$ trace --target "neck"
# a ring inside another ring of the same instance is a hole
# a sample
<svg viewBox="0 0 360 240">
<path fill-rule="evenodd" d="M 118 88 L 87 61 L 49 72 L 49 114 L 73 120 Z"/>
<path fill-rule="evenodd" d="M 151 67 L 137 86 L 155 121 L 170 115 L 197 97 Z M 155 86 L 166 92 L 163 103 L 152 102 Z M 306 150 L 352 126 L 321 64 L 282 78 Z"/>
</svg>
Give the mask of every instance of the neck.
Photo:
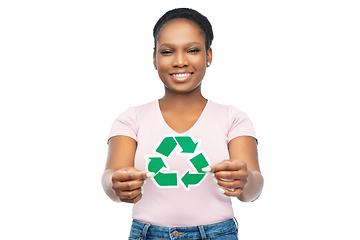
<svg viewBox="0 0 360 240">
<path fill-rule="evenodd" d="M 160 108 L 163 110 L 171 109 L 176 110 L 182 110 L 192 108 L 202 108 L 206 105 L 207 101 L 202 95 L 200 85 L 198 88 L 191 92 L 183 94 L 184 93 L 176 93 L 172 92 L 165 88 L 165 94 L 163 98 L 159 100 L 160 106 Z"/>
</svg>

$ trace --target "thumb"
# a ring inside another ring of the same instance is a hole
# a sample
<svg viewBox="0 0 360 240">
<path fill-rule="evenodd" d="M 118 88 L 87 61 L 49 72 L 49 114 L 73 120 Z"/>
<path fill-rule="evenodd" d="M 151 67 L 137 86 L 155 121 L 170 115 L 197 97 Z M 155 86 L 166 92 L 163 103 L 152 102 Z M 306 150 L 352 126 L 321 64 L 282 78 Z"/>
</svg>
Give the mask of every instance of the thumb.
<svg viewBox="0 0 360 240">
<path fill-rule="evenodd" d="M 213 172 L 214 168 L 215 167 L 209 166 L 202 168 L 202 171 L 207 172 Z"/>
<path fill-rule="evenodd" d="M 155 176 L 157 174 L 153 172 L 148 172 L 145 174 L 145 178 L 150 178 Z"/>
</svg>

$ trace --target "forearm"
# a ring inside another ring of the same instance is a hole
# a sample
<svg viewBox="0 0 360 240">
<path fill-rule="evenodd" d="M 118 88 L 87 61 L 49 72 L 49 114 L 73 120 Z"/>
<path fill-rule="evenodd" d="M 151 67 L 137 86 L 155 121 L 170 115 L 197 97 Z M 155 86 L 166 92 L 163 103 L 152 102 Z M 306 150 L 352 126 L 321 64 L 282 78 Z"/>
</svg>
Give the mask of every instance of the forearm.
<svg viewBox="0 0 360 240">
<path fill-rule="evenodd" d="M 112 169 L 107 169 L 103 174 L 102 178 L 102 182 L 103 188 L 105 192 L 112 200 L 116 202 L 120 202 L 120 200 L 118 196 L 116 194 L 112 187 L 112 176 L 116 171 Z"/>
<path fill-rule="evenodd" d="M 254 201 L 259 197 L 261 193 L 263 188 L 264 180 L 260 172 L 258 171 L 249 171 L 248 181 L 240 195 L 238 197 L 239 200 L 245 202 L 249 202 Z"/>
</svg>

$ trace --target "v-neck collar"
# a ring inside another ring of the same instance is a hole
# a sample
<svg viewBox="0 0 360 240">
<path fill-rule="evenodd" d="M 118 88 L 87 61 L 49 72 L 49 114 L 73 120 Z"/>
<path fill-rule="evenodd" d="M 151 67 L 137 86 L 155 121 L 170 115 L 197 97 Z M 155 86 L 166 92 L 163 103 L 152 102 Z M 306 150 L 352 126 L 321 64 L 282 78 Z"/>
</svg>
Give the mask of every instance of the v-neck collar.
<svg viewBox="0 0 360 240">
<path fill-rule="evenodd" d="M 163 124 L 165 124 L 167 128 L 171 130 L 173 132 L 177 134 L 185 134 L 187 133 L 196 127 L 199 123 L 203 117 L 205 113 L 209 107 L 211 101 L 209 100 L 207 100 L 207 102 L 205 106 L 200 115 L 196 121 L 189 129 L 184 132 L 180 132 L 182 133 L 176 131 L 168 125 L 168 124 L 165 120 L 163 115 L 162 114 L 160 107 L 160 105 L 159 100 L 155 100 L 155 103 L 157 111 L 159 115 L 162 120 Z"/>
</svg>

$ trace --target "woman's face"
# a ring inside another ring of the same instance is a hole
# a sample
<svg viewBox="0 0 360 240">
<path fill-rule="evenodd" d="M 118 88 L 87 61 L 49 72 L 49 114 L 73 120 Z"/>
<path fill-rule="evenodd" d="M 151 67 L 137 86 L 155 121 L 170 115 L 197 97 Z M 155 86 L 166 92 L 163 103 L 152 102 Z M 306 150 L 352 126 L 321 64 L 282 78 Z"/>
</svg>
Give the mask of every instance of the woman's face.
<svg viewBox="0 0 360 240">
<path fill-rule="evenodd" d="M 204 37 L 199 28 L 193 22 L 183 19 L 177 19 L 169 22 L 165 25 L 159 33 L 154 54 L 154 64 L 157 69 L 159 76 L 168 90 L 178 93 L 188 93 L 193 91 L 199 87 L 206 72 L 207 62 L 211 63 L 212 57 L 211 47 L 206 51 Z"/>
</svg>

